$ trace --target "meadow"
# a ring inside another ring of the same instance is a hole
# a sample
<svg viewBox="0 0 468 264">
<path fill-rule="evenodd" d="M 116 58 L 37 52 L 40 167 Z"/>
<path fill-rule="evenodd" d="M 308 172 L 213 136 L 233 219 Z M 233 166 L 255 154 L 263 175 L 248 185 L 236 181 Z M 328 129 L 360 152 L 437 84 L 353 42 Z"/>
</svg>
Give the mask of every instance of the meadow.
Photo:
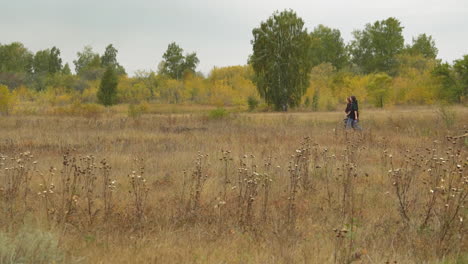
<svg viewBox="0 0 468 264">
<path fill-rule="evenodd" d="M 362 132 L 343 130 L 343 112 L 247 113 L 218 113 L 208 110 L 141 114 L 130 117 L 123 111 L 105 111 L 97 116 L 47 115 L 20 114 L 0 117 L 0 263 L 444 263 L 468 263 L 467 219 L 468 173 L 468 108 L 460 106 L 450 107 L 396 107 L 384 110 L 363 110 L 361 116 Z"/>
</svg>

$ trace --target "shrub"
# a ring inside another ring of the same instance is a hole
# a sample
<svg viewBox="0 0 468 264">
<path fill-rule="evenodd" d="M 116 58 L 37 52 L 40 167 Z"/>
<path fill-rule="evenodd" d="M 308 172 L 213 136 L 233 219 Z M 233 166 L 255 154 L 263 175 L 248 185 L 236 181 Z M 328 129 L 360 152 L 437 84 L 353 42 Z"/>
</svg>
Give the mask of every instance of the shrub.
<svg viewBox="0 0 468 264">
<path fill-rule="evenodd" d="M 139 103 L 141 104 L 129 104 L 128 109 L 128 116 L 132 118 L 137 118 L 141 116 L 143 114 L 148 112 L 148 107 L 149 109 L 148 103 L 144 102 Z"/>
<path fill-rule="evenodd" d="M 229 112 L 224 108 L 216 108 L 218 109 L 211 110 L 208 115 L 210 119 L 222 119 L 226 118 L 229 114 Z"/>
<path fill-rule="evenodd" d="M 259 100 L 255 97 L 253 96 L 249 96 L 247 100 L 249 111 L 252 111 L 257 108 L 259 104 Z"/>
</svg>

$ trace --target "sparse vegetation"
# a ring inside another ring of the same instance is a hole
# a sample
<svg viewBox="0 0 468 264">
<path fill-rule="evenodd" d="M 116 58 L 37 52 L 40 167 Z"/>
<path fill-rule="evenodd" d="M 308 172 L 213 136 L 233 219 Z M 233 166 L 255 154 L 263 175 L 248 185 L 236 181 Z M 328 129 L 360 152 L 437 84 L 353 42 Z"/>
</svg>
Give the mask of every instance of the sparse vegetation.
<svg viewBox="0 0 468 264">
<path fill-rule="evenodd" d="M 467 108 L 453 108 L 453 124 L 442 129 L 433 125 L 442 117 L 432 108 L 419 108 L 388 111 L 366 111 L 363 121 L 369 123 L 363 132 L 334 130 L 341 119 L 341 113 L 240 114 L 214 122 L 203 114 L 141 115 L 138 123 L 111 113 L 91 119 L 81 117 L 27 116 L 1 116 L 0 167 L 0 254 L 4 264 L 14 255 L 14 263 L 68 263 L 81 259 L 88 263 L 162 262 L 167 263 L 302 263 L 462 263 L 467 256 L 466 217 L 468 155 L 465 141 Z"/>
</svg>

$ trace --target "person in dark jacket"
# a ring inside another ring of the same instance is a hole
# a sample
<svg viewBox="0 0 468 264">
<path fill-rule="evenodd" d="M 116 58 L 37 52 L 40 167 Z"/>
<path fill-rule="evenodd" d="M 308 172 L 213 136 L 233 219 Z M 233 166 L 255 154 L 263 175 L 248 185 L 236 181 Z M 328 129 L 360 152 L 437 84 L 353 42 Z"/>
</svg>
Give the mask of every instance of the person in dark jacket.
<svg viewBox="0 0 468 264">
<path fill-rule="evenodd" d="M 362 130 L 358 123 L 359 121 L 359 112 L 358 101 L 357 99 L 354 95 L 350 97 L 351 101 L 351 107 L 347 124 L 347 128 L 353 127 L 352 128 L 355 130 Z"/>
<path fill-rule="evenodd" d="M 348 124 L 350 117 L 350 115 L 352 107 L 352 102 L 351 97 L 347 97 L 346 99 L 347 105 L 345 110 L 346 116 L 345 120 L 344 118 L 344 122 L 345 128 L 346 128 L 352 124 Z"/>
</svg>

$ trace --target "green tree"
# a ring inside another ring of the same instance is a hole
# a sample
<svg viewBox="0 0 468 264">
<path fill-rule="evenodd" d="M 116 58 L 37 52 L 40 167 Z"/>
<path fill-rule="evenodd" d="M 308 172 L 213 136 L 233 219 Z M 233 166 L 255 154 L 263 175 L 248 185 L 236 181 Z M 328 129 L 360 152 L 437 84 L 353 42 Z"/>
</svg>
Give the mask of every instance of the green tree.
<svg viewBox="0 0 468 264">
<path fill-rule="evenodd" d="M 361 31 L 357 30 L 353 32 L 354 40 L 351 41 L 349 48 L 351 56 L 351 61 L 361 69 L 364 73 L 381 72 L 385 72 L 394 75 L 397 64 L 397 60 L 396 56 L 404 49 L 404 39 L 402 33 L 403 28 L 401 25 L 400 21 L 392 17 L 381 21 L 377 21 L 372 24 L 367 24 L 364 30 Z"/>
<path fill-rule="evenodd" d="M 260 95 L 269 105 L 273 105 L 276 110 L 280 110 L 287 111 L 288 107 L 295 107 L 301 102 L 301 98 L 304 94 L 309 84 L 309 75 L 312 65 L 309 53 L 310 53 L 311 39 L 307 31 L 304 27 L 304 21 L 296 15 L 295 11 L 289 10 L 285 10 L 280 13 L 276 12 L 266 21 L 261 23 L 260 27 L 252 29 L 253 37 L 252 43 L 253 47 L 253 53 L 249 59 L 255 73 L 254 80 Z"/>
<path fill-rule="evenodd" d="M 187 53 L 184 59 L 183 68 L 183 73 L 188 72 L 195 73 L 196 68 L 197 64 L 198 66 L 199 60 L 197 56 L 195 52 L 188 54 Z"/>
<path fill-rule="evenodd" d="M 183 54 L 183 49 L 178 46 L 174 41 L 168 45 L 167 51 L 163 55 L 163 60 L 160 65 L 159 73 L 168 76 L 173 79 L 180 80 L 183 76 L 185 72 L 191 72 L 195 73 L 196 67 L 200 61 L 195 53 L 187 54 L 185 57 Z"/>
<path fill-rule="evenodd" d="M 70 75 L 72 74 L 71 71 L 70 67 L 68 63 L 66 63 L 62 69 L 62 74 L 66 75 Z"/>
<path fill-rule="evenodd" d="M 432 72 L 433 76 L 440 82 L 440 88 L 438 92 L 438 98 L 443 101 L 451 103 L 459 103 L 461 100 L 461 96 L 463 92 L 456 77 L 455 71 L 451 65 L 447 63 L 441 63 L 436 66 Z"/>
<path fill-rule="evenodd" d="M 54 74 L 62 71 L 62 60 L 60 56 L 60 50 L 54 46 L 50 51 L 49 66 L 49 73 L 50 73 Z"/>
<path fill-rule="evenodd" d="M 62 61 L 60 57 L 60 50 L 55 47 L 51 49 L 41 50 L 36 52 L 34 56 L 32 65 L 34 74 L 32 76 L 31 81 L 31 85 L 37 90 L 44 90 L 47 85 L 51 85 L 56 79 L 53 75 L 56 73 L 60 73 L 62 68 Z"/>
<path fill-rule="evenodd" d="M 392 79 L 390 76 L 385 73 L 378 73 L 376 74 L 371 76 L 371 79 L 369 84 L 367 88 L 368 92 L 368 94 L 373 104 L 377 107 L 383 108 L 385 103 L 386 103 L 389 98 Z"/>
<path fill-rule="evenodd" d="M 14 42 L 10 44 L 0 45 L 0 84 L 6 85 L 10 88 L 13 89 L 29 82 L 29 76 L 32 72 L 32 67 L 33 55 L 22 43 L 18 42 Z"/>
<path fill-rule="evenodd" d="M 101 77 L 104 70 L 101 66 L 101 59 L 98 53 L 96 53 L 93 51 L 91 46 L 85 46 L 82 52 L 77 52 L 77 60 L 72 61 L 75 65 L 75 70 L 77 74 L 85 79 L 90 80 L 95 80 Z"/>
<path fill-rule="evenodd" d="M 420 34 L 417 38 L 413 38 L 412 41 L 412 45 L 407 47 L 408 52 L 413 55 L 421 55 L 425 58 L 431 59 L 435 59 L 437 57 L 438 51 L 438 50 L 432 37 L 432 36 L 424 34 Z"/>
<path fill-rule="evenodd" d="M 454 69 L 457 75 L 459 82 L 460 89 L 459 90 L 458 101 L 461 102 L 462 97 L 466 98 L 468 95 L 468 54 L 464 55 L 462 59 L 456 60 L 454 63 Z"/>
<path fill-rule="evenodd" d="M 117 56 L 118 50 L 111 44 L 109 44 L 106 48 L 104 53 L 101 57 L 101 66 L 105 68 L 109 66 L 111 66 L 115 68 L 117 74 L 120 75 L 125 75 L 126 73 L 124 67 L 119 64 L 117 60 Z"/>
<path fill-rule="evenodd" d="M 23 44 L 19 42 L 14 42 L 7 45 L 0 45 L 0 72 L 28 73 L 32 73 L 32 68 L 33 54 L 26 48 L 25 48 Z"/>
<path fill-rule="evenodd" d="M 324 63 L 328 62 L 332 64 L 338 70 L 344 67 L 348 63 L 348 58 L 345 44 L 338 29 L 332 29 L 323 25 L 318 25 L 310 35 L 312 39 L 311 50 L 311 58 L 314 66 Z"/>
<path fill-rule="evenodd" d="M 33 59 L 33 70 L 35 74 L 45 74 L 49 72 L 50 51 L 51 50 L 47 49 L 45 50 L 41 50 L 36 52 Z"/>
<path fill-rule="evenodd" d="M 112 105 L 116 103 L 117 93 L 118 78 L 116 73 L 114 67 L 110 66 L 108 66 L 102 77 L 99 89 L 97 95 L 97 96 L 99 103 L 104 104 L 102 105 L 108 106 Z"/>
</svg>

